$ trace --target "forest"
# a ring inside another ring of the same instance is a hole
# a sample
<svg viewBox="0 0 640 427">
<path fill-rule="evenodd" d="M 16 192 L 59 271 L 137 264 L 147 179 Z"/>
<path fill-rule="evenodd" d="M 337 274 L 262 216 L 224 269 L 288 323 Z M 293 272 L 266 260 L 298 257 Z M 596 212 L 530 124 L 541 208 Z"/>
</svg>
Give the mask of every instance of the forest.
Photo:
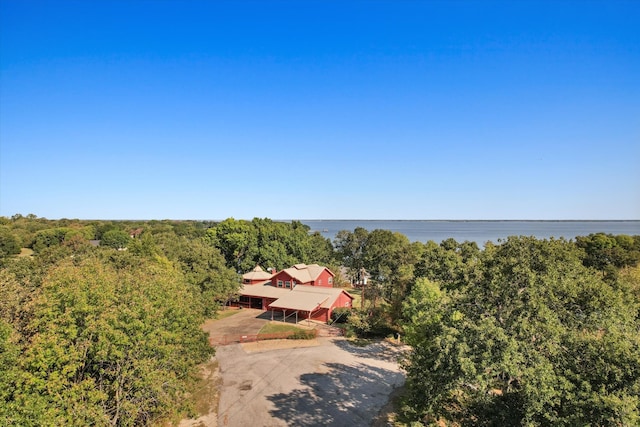
<svg viewBox="0 0 640 427">
<path fill-rule="evenodd" d="M 268 219 L 209 221 L 120 221 L 63 219 L 55 220 L 19 214 L 0 218 L 0 425 L 75 425 L 122 426 L 167 424 L 193 412 L 191 397 L 199 366 L 214 354 L 200 325 L 237 294 L 240 275 L 258 264 L 279 269 L 298 263 L 322 263 L 337 273 L 336 286 L 348 286 L 350 279 L 366 273 L 369 281 L 360 291 L 361 303 L 345 316 L 349 332 L 360 337 L 400 336 L 410 346 L 401 363 L 407 374 L 406 391 L 399 404 L 398 424 L 475 426 L 524 425 L 640 425 L 640 236 L 593 234 L 570 240 L 516 236 L 480 247 L 473 242 L 410 242 L 406 236 L 386 230 L 342 230 L 332 242 L 299 222 L 279 222 Z"/>
</svg>

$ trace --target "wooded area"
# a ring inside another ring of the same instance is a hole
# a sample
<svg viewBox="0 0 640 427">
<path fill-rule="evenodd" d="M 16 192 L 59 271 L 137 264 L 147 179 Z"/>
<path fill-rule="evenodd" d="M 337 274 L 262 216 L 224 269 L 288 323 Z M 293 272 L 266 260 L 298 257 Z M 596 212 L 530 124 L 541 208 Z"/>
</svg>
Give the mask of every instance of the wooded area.
<svg viewBox="0 0 640 427">
<path fill-rule="evenodd" d="M 192 412 L 189 393 L 199 365 L 214 353 L 199 326 L 238 291 L 239 274 L 259 265 L 281 269 L 297 263 L 320 263 L 336 272 L 344 265 L 352 276 L 366 271 L 371 279 L 362 289 L 363 305 L 348 315 L 347 329 L 361 336 L 401 335 L 411 347 L 403 361 L 407 374 L 407 391 L 399 419 L 405 423 L 472 425 L 637 425 L 640 421 L 640 236 L 589 235 L 570 241 L 562 239 L 539 240 L 532 237 L 515 237 L 480 248 L 473 242 L 410 242 L 405 236 L 385 230 L 344 230 L 331 242 L 299 222 L 278 222 L 267 219 L 210 221 L 113 221 L 55 220 L 18 215 L 0 220 L 0 425 L 145 425 L 174 420 Z"/>
</svg>

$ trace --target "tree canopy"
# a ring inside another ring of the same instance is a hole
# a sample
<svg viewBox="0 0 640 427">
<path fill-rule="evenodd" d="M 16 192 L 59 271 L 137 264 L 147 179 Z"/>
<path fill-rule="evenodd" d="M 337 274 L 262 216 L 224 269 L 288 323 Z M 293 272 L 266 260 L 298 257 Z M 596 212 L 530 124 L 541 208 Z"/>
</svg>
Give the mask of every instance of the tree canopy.
<svg viewBox="0 0 640 427">
<path fill-rule="evenodd" d="M 289 222 L 282 222 L 265 219 L 255 218 L 251 221 L 229 218 L 208 229 L 206 238 L 211 245 L 217 247 L 223 255 L 229 267 L 240 273 L 249 271 L 257 265 L 262 265 L 267 268 L 272 267 L 279 270 L 298 263 L 330 263 L 333 258 L 333 248 L 329 240 L 324 238 L 318 233 L 310 233 L 309 227 L 297 221 Z"/>
<path fill-rule="evenodd" d="M 477 277 L 454 290 L 440 289 L 438 285 L 425 279 L 418 280 L 404 306 L 407 339 L 413 347 L 405 362 L 409 390 L 408 405 L 414 416 L 426 422 L 446 421 L 470 425 L 637 425 L 640 420 L 640 340 L 637 302 L 623 285 L 612 286 L 585 268 L 575 244 L 562 240 L 538 240 L 531 238 L 509 238 L 505 243 L 484 251 Z"/>
</svg>

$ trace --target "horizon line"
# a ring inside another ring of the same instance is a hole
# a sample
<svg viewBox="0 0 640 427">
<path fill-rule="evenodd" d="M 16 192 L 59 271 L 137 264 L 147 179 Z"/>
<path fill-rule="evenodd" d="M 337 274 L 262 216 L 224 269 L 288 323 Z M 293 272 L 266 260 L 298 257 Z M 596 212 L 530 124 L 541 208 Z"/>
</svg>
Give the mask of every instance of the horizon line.
<svg viewBox="0 0 640 427">
<path fill-rule="evenodd" d="M 375 221 L 406 222 L 410 221 L 429 222 L 639 222 L 640 219 L 521 219 L 447 219 L 443 218 L 437 219 L 403 219 L 359 218 L 274 218 L 255 216 L 250 219 L 246 218 L 235 218 L 232 216 L 222 219 L 190 218 L 76 218 L 68 217 L 48 218 L 44 216 L 36 216 L 35 219 L 58 220 L 100 221 L 204 221 L 221 222 L 230 219 L 243 220 L 250 221 L 254 219 L 269 219 L 280 222 L 302 221 L 356 221 L 371 222 Z M 0 215 L 0 217 L 4 217 L 9 219 L 16 214 L 9 216 Z M 19 214 L 25 219 L 28 215 Z"/>
</svg>

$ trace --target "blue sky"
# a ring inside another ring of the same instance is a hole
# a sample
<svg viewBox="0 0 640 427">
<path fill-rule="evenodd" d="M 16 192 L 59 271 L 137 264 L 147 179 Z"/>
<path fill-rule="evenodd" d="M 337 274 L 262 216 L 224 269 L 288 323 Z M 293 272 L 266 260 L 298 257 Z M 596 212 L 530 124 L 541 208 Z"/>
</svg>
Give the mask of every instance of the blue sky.
<svg viewBox="0 0 640 427">
<path fill-rule="evenodd" d="M 148 219 L 210 219 L 266 217 L 284 219 L 640 219 L 640 1 L 278 1 L 0 1 L 0 6 L 0 216 L 31 213 L 49 218 Z"/>
</svg>

